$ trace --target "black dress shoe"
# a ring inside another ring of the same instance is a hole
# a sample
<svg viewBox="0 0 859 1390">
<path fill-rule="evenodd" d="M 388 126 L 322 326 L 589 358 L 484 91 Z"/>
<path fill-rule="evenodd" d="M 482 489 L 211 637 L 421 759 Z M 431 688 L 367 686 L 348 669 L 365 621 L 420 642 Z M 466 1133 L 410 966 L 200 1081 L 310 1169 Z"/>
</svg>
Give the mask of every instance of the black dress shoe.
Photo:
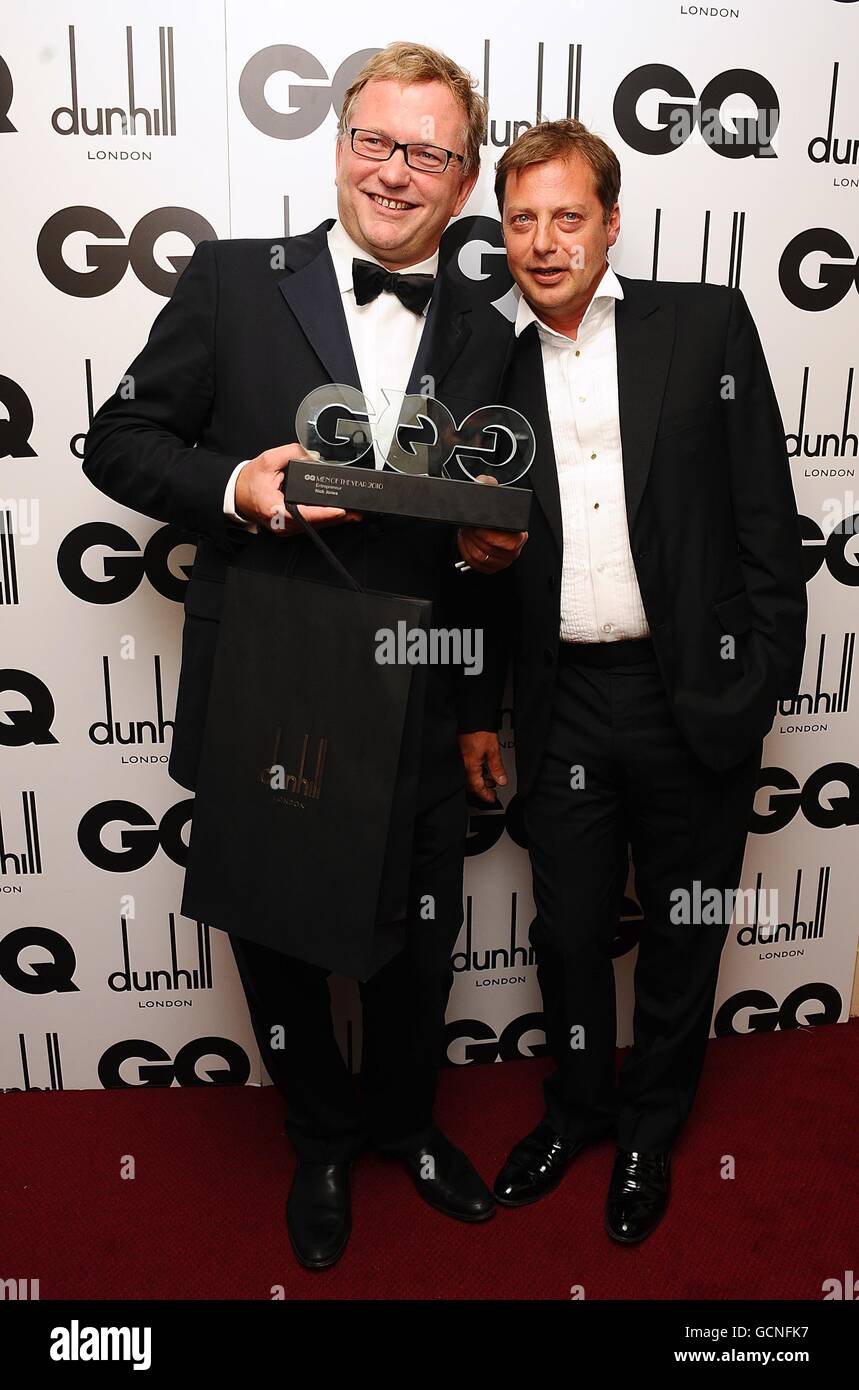
<svg viewBox="0 0 859 1390">
<path fill-rule="evenodd" d="M 351 1212 L 349 1190 L 350 1164 L 346 1162 L 328 1164 L 299 1161 L 287 1202 L 286 1215 L 290 1243 L 299 1262 L 308 1269 L 322 1269 L 331 1266 L 339 1259 L 346 1247 L 351 1229 Z"/>
<path fill-rule="evenodd" d="M 512 1207 L 526 1205 L 548 1194 L 558 1186 L 569 1164 L 591 1141 L 585 1140 L 569 1140 L 560 1135 L 547 1121 L 541 1121 L 532 1132 L 513 1147 L 495 1181 L 493 1189 L 497 1201 L 503 1205 Z"/>
<path fill-rule="evenodd" d="M 651 1234 L 665 1213 L 670 1195 L 670 1153 L 617 1150 L 606 1206 L 605 1221 L 607 1233 L 617 1242 L 628 1244 L 638 1243 Z"/>
<path fill-rule="evenodd" d="M 465 1154 L 450 1142 L 440 1130 L 435 1129 L 423 1145 L 407 1152 L 401 1151 L 395 1155 L 403 1162 L 419 1194 L 430 1206 L 455 1219 L 470 1222 L 480 1222 L 489 1219 L 495 1213 L 495 1205 L 491 1193 Z"/>
</svg>

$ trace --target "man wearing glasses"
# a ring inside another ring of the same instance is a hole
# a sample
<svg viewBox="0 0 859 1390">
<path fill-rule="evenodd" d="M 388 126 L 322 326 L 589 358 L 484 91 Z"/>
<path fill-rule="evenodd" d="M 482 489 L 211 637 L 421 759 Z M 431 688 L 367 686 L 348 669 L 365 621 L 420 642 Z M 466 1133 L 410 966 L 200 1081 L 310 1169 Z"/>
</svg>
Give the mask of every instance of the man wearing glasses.
<svg viewBox="0 0 859 1390">
<path fill-rule="evenodd" d="M 392 432 L 388 394 L 422 392 L 440 398 L 457 419 L 496 400 L 511 332 L 496 311 L 474 309 L 439 264 L 439 241 L 451 218 L 460 213 L 477 179 L 487 111 L 467 72 L 432 49 L 400 42 L 373 56 L 345 94 L 336 147 L 337 217 L 275 248 L 268 239 L 200 243 L 129 374 L 136 384 L 134 401 L 115 393 L 97 413 L 87 440 L 83 470 L 98 487 L 124 505 L 199 533 L 197 556 L 186 594 L 183 652 L 170 771 L 183 786 L 194 788 L 227 569 L 251 545 L 254 567 L 316 580 L 329 577 L 315 549 L 285 510 L 280 489 L 287 463 L 307 455 L 294 441 L 296 408 L 310 391 L 330 381 L 361 388 L 372 411 L 376 467 L 381 466 Z M 363 1032 L 360 1102 L 334 1036 L 326 972 L 236 935 L 231 940 L 261 1053 L 288 1106 L 287 1129 L 299 1159 L 286 1210 L 293 1251 L 306 1268 L 325 1268 L 340 1258 L 350 1234 L 350 1163 L 365 1145 L 401 1161 L 424 1200 L 450 1217 L 478 1223 L 494 1214 L 493 1198 L 465 1155 L 434 1125 L 432 1112 L 451 974 L 450 956 L 462 922 L 462 875 L 466 819 L 465 784 L 457 743 L 454 676 L 449 666 L 429 668 L 406 947 L 362 986 Z M 310 522 L 325 527 L 338 559 L 369 589 L 432 599 L 434 625 L 457 626 L 458 557 L 492 575 L 514 559 L 525 539 L 481 531 L 459 532 L 437 524 L 303 506 Z M 434 916 L 418 910 L 429 900 Z"/>
</svg>

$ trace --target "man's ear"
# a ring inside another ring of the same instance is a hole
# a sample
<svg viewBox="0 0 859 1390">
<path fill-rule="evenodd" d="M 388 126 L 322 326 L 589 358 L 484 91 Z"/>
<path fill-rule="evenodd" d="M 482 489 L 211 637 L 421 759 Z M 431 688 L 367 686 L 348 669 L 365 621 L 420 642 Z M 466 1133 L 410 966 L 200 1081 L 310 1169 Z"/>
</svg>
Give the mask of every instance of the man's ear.
<svg viewBox="0 0 859 1390">
<path fill-rule="evenodd" d="M 609 216 L 607 227 L 607 245 L 610 247 L 614 245 L 619 237 L 620 229 L 620 211 L 619 204 L 615 204 Z"/>
<path fill-rule="evenodd" d="M 470 174 L 462 179 L 458 197 L 452 215 L 454 217 L 458 216 L 462 210 L 471 194 L 477 182 L 480 172 L 478 168 Z"/>
</svg>

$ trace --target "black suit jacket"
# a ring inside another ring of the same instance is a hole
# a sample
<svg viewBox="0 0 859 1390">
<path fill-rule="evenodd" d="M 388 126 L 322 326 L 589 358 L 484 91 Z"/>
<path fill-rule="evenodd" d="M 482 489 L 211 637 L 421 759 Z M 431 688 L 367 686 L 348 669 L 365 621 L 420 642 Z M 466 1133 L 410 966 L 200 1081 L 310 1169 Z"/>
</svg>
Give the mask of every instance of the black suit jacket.
<svg viewBox="0 0 859 1390">
<path fill-rule="evenodd" d="M 329 381 L 361 386 L 326 238 L 332 219 L 309 233 L 279 243 L 264 239 L 200 242 L 170 299 L 155 320 L 147 344 L 127 370 L 134 383 L 134 400 L 116 393 L 98 410 L 86 440 L 83 469 L 95 485 L 112 498 L 153 518 L 187 528 L 198 535 L 197 555 L 186 593 L 181 667 L 170 772 L 183 786 L 194 788 L 226 574 L 232 564 L 332 583 L 332 573 L 308 538 L 250 534 L 222 513 L 227 479 L 238 462 L 295 439 L 295 411 L 306 393 Z M 408 387 L 417 392 L 426 376 L 458 422 L 475 407 L 496 402 L 512 333 L 498 313 L 469 304 L 466 292 L 441 266 Z M 371 589 L 431 599 L 438 624 L 454 625 L 461 584 L 452 527 L 385 516 L 325 530 L 325 540 L 359 581 Z M 456 740 L 455 673 L 443 668 L 429 669 L 424 747 L 424 802 L 463 780 Z"/>
<path fill-rule="evenodd" d="M 741 291 L 717 286 L 619 279 L 625 294 L 615 307 L 619 408 L 627 516 L 633 559 L 659 665 L 675 720 L 692 751 L 709 767 L 730 768 L 769 730 L 778 698 L 794 694 L 801 679 L 806 616 L 800 535 L 782 423 L 757 331 Z M 462 729 L 496 729 L 503 673 L 511 648 L 514 662 L 514 715 L 519 789 L 526 795 L 540 767 L 549 727 L 559 648 L 560 582 L 563 544 L 560 500 L 538 333 L 532 323 L 516 343 L 502 398 L 529 418 L 537 436 L 536 457 L 528 478 L 534 493 L 528 541 L 517 563 L 493 585 L 480 576 L 469 576 L 472 622 L 480 615 L 488 627 L 493 658 L 477 688 L 472 686 Z M 735 658 L 723 658 L 725 635 L 735 637 Z"/>
</svg>

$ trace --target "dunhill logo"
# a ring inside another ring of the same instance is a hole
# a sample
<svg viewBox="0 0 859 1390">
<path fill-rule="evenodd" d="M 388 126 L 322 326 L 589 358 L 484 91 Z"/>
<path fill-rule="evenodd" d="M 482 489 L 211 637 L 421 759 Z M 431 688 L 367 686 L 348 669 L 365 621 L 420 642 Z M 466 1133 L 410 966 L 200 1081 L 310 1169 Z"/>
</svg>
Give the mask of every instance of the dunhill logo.
<svg viewBox="0 0 859 1390">
<path fill-rule="evenodd" d="M 169 934 L 171 965 L 169 969 L 138 971 L 131 968 L 127 920 L 123 915 L 120 919 L 121 925 L 123 968 L 110 974 L 107 982 L 110 990 L 117 992 L 177 991 L 182 984 L 187 990 L 210 990 L 213 986 L 210 935 L 210 928 L 206 923 L 197 922 L 197 968 L 190 970 L 179 968 L 176 937 L 175 914 L 169 913 Z"/>
<path fill-rule="evenodd" d="M 803 373 L 798 426 L 796 433 L 787 434 L 785 438 L 789 457 L 825 458 L 830 456 L 835 458 L 848 457 L 856 458 L 859 451 L 859 437 L 848 432 L 850 419 L 854 370 L 851 365 L 848 371 L 841 431 L 840 435 L 833 433 L 811 435 L 804 433 L 810 368 L 805 365 Z"/>
<path fill-rule="evenodd" d="M 731 237 L 726 282 L 729 287 L 738 288 L 740 284 L 745 228 L 745 211 L 736 210 L 732 211 Z M 701 284 L 707 281 L 711 234 L 711 209 L 706 209 L 704 213 L 701 246 Z M 660 241 L 663 209 L 659 207 L 655 208 L 651 278 L 656 281 L 659 271 Z"/>
<path fill-rule="evenodd" d="M 856 165 L 859 160 L 859 139 L 853 138 L 840 139 L 833 136 L 839 68 L 839 62 L 834 62 L 833 69 L 827 131 L 826 135 L 813 138 L 808 145 L 808 156 L 814 162 L 819 164 L 831 162 L 838 165 Z"/>
<path fill-rule="evenodd" d="M 0 875 L 10 872 L 8 865 L 13 865 L 11 872 L 18 876 L 42 874 L 42 862 L 35 792 L 27 789 L 21 793 L 22 811 L 26 849 L 20 851 L 16 854 L 6 849 L 2 818 L 0 815 Z"/>
<path fill-rule="evenodd" d="M 791 920 L 779 923 L 759 922 L 756 910 L 753 922 L 740 928 L 736 934 L 737 945 L 773 945 L 783 941 L 789 942 L 819 940 L 824 934 L 831 869 L 828 865 L 818 869 L 816 897 L 814 913 L 807 921 L 799 918 L 803 870 L 796 869 L 795 890 Z M 761 896 L 762 872 L 757 872 L 754 899 L 756 904 Z"/>
<path fill-rule="evenodd" d="M 839 714 L 847 712 L 852 680 L 852 670 L 855 642 L 855 633 L 844 633 L 837 689 L 823 690 L 826 636 L 822 633 L 819 644 L 814 692 L 802 692 L 792 699 L 780 700 L 778 704 L 779 713 L 783 716 L 803 714 Z"/>
<path fill-rule="evenodd" d="M 0 511 L 0 605 L 17 605 L 19 600 L 14 518 L 11 508 Z"/>
<path fill-rule="evenodd" d="M 452 968 L 457 973 L 475 971 L 490 971 L 535 965 L 536 958 L 534 948 L 517 943 L 517 895 L 515 891 L 511 896 L 509 947 L 488 948 L 480 955 L 473 948 L 473 898 L 468 894 L 466 901 L 465 950 L 454 953 L 451 959 Z"/>
<path fill-rule="evenodd" d="M 58 134 L 95 136 L 120 134 L 134 136 L 145 132 L 138 129 L 138 122 L 144 123 L 146 136 L 173 136 L 177 135 L 173 36 L 173 26 L 159 26 L 160 108 L 136 107 L 132 26 L 126 26 L 126 55 L 128 110 L 118 106 L 104 107 L 82 107 L 79 103 L 75 31 L 75 25 L 69 25 L 69 54 L 71 105 L 57 108 L 52 114 L 52 127 Z"/>
<path fill-rule="evenodd" d="M 85 358 L 85 379 L 86 389 L 88 430 L 92 426 L 94 415 L 94 408 L 92 367 L 91 358 Z M 87 431 L 73 435 L 69 442 L 70 451 L 77 459 L 82 460 L 84 456 L 84 445 Z"/>
<path fill-rule="evenodd" d="M 19 1032 L 18 1039 L 21 1067 L 22 1085 L 0 1088 L 5 1093 L 24 1091 L 51 1090 L 64 1090 L 58 1032 L 44 1034 L 49 1084 L 45 1087 L 32 1085 L 25 1035 Z"/>
<path fill-rule="evenodd" d="M 534 119 L 506 120 L 499 130 L 500 123 L 492 119 L 488 122 L 487 137 L 484 143 L 497 148 L 508 148 L 523 132 L 542 120 L 549 114 L 544 109 L 544 42 L 538 42 L 537 49 L 534 102 Z M 566 104 L 564 116 L 579 118 L 581 83 L 582 44 L 567 43 L 566 93 Z M 490 101 L 490 39 L 484 40 L 483 95 L 488 105 Z M 557 51 L 553 45 L 552 54 Z"/>
<path fill-rule="evenodd" d="M 273 791 L 290 792 L 305 800 L 318 800 L 321 795 L 324 769 L 329 741 L 325 736 L 319 738 L 313 779 L 309 779 L 305 774 L 308 763 L 308 757 L 310 742 L 310 734 L 304 733 L 299 764 L 297 772 L 289 772 L 279 760 L 282 730 L 279 725 L 275 736 L 273 756 L 271 766 L 261 769 L 260 780 L 270 785 Z"/>
<path fill-rule="evenodd" d="M 154 670 L 156 717 L 155 721 L 147 720 L 129 721 L 123 726 L 114 716 L 110 678 L 109 657 L 102 657 L 105 712 L 105 719 L 93 722 L 89 729 L 89 739 L 101 747 L 114 744 L 128 745 L 150 743 L 164 744 L 166 730 L 174 728 L 174 721 L 164 718 L 164 708 L 161 675 L 160 657 L 156 654 L 153 658 Z"/>
</svg>

